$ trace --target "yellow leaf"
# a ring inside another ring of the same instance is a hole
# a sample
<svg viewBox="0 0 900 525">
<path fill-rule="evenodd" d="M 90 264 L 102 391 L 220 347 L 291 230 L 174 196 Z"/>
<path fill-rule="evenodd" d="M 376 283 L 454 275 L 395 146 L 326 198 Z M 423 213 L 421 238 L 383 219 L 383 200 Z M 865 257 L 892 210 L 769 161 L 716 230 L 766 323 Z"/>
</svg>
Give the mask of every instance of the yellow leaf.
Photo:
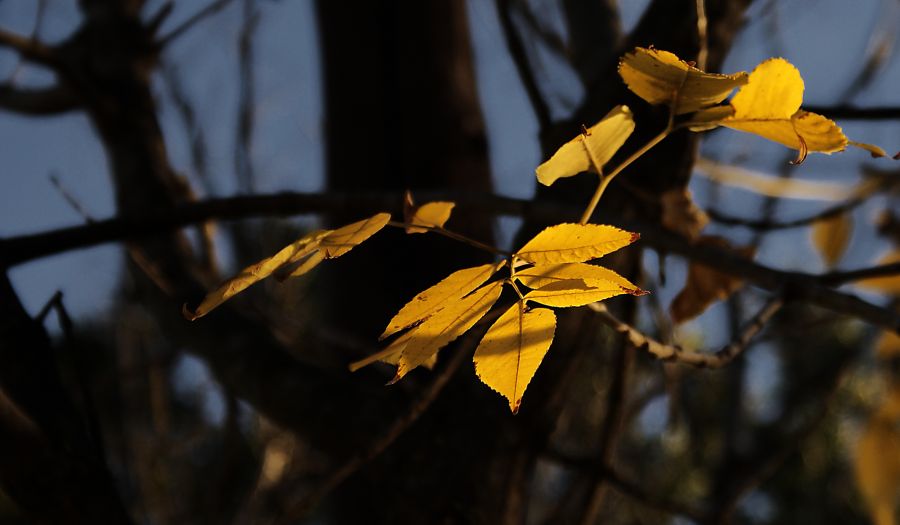
<svg viewBox="0 0 900 525">
<path fill-rule="evenodd" d="M 412 213 L 407 217 L 406 222 L 410 225 L 406 227 L 406 233 L 427 233 L 429 229 L 421 227 L 439 228 L 443 226 L 449 218 L 456 203 L 443 201 L 436 201 L 427 203 L 412 209 Z"/>
<path fill-rule="evenodd" d="M 791 64 L 783 58 L 771 58 L 758 65 L 750 75 L 747 84 L 739 90 L 731 100 L 731 104 L 734 109 L 733 119 L 788 119 L 799 110 L 803 100 L 804 82 L 798 70 Z"/>
<path fill-rule="evenodd" d="M 852 218 L 845 213 L 833 217 L 815 222 L 811 230 L 811 237 L 813 244 L 829 268 L 834 266 L 838 263 L 845 252 L 851 238 L 853 227 Z"/>
<path fill-rule="evenodd" d="M 552 157 L 537 168 L 536 173 L 538 181 L 542 184 L 549 186 L 559 178 L 568 177 L 587 171 L 597 172 L 606 163 L 610 160 L 634 130 L 635 125 L 631 111 L 627 106 L 621 105 L 613 109 L 599 122 L 558 149 Z"/>
<path fill-rule="evenodd" d="M 871 418 L 861 436 L 857 446 L 855 468 L 857 483 L 868 505 L 874 521 L 876 525 L 893 525 L 896 500 L 900 486 L 900 432 L 897 425 L 900 414 L 900 389 L 895 385 L 883 404 Z"/>
<path fill-rule="evenodd" d="M 274 255 L 245 268 L 237 275 L 226 281 L 213 291 L 208 294 L 197 308 L 192 312 L 186 306 L 182 309 L 185 317 L 192 321 L 204 316 L 230 298 L 244 290 L 253 284 L 267 277 L 284 266 L 302 258 L 308 255 L 317 249 L 321 241 L 329 232 L 325 231 L 316 231 L 308 234 L 282 249 Z"/>
<path fill-rule="evenodd" d="M 610 269 L 585 263 L 558 263 L 560 264 L 537 265 L 516 271 L 515 276 L 517 280 L 527 287 L 534 289 L 541 288 L 555 282 L 576 279 L 610 281 L 631 292 L 642 292 L 639 288 L 626 279 Z"/>
<path fill-rule="evenodd" d="M 866 279 L 858 281 L 857 284 L 868 289 L 887 294 L 900 295 L 900 274 L 884 276 Z M 876 263 L 878 265 L 883 265 L 895 263 L 900 263 L 900 249 L 895 249 L 894 251 L 887 254 L 879 259 Z"/>
<path fill-rule="evenodd" d="M 290 278 L 298 277 L 303 275 L 311 270 L 326 258 L 321 251 L 316 251 L 290 272 L 288 276 Z"/>
<path fill-rule="evenodd" d="M 736 87 L 746 84 L 748 80 L 747 73 L 743 72 L 727 75 L 707 73 L 681 60 L 675 55 L 666 51 L 638 47 L 620 60 L 619 72 L 629 89 L 643 99 L 652 104 L 665 104 L 673 106 L 676 114 L 688 113 L 722 102 Z"/>
<path fill-rule="evenodd" d="M 463 334 L 485 315 L 499 297 L 503 283 L 498 281 L 488 284 L 457 301 L 452 302 L 432 315 L 422 323 L 411 330 L 410 337 L 401 354 L 396 375 L 392 382 L 399 380 L 411 370 L 425 363 L 442 348 Z"/>
<path fill-rule="evenodd" d="M 399 311 L 390 321 L 386 329 L 379 339 L 383 339 L 397 332 L 426 319 L 443 308 L 467 295 L 482 284 L 501 268 L 505 265 L 504 261 L 496 264 L 488 264 L 456 271 L 435 285 L 418 294 Z"/>
<path fill-rule="evenodd" d="M 540 232 L 515 254 L 521 259 L 538 265 L 571 262 L 582 262 L 600 257 L 635 242 L 639 238 L 639 234 L 628 232 L 612 226 L 591 224 L 575 224 L 565 223 L 549 227 Z"/>
<path fill-rule="evenodd" d="M 582 306 L 629 292 L 613 281 L 586 279 L 573 279 L 553 282 L 532 291 L 524 296 L 525 300 L 539 303 L 548 306 L 560 308 Z"/>
<path fill-rule="evenodd" d="M 392 342 L 389 346 L 384 349 L 361 360 L 352 363 L 348 366 L 351 372 L 355 372 L 361 368 L 378 361 L 394 365 L 398 365 L 403 351 L 413 334 L 413 330 L 403 334 Z M 437 362 L 437 354 L 435 354 L 422 365 L 431 370 Z"/>
<path fill-rule="evenodd" d="M 379 213 L 367 219 L 362 220 L 340 228 L 330 233 L 321 241 L 320 248 L 324 253 L 326 259 L 332 259 L 340 256 L 348 252 L 355 246 L 361 243 L 383 228 L 390 219 L 390 214 L 386 213 Z"/>
<path fill-rule="evenodd" d="M 674 323 L 679 324 L 691 319 L 701 314 L 712 304 L 728 297 L 739 289 L 744 284 L 741 279 L 718 271 L 708 266 L 693 262 L 689 266 L 687 279 L 684 287 L 674 299 L 670 307 L 670 314 Z M 697 244 L 717 246 L 724 249 L 735 251 L 745 257 L 752 257 L 753 250 L 749 248 L 734 249 L 725 239 L 710 236 L 698 239 Z"/>
<path fill-rule="evenodd" d="M 513 414 L 517 412 L 526 389 L 553 341 L 556 323 L 556 319 L 552 310 L 542 308 L 527 310 L 522 302 L 517 302 L 498 319 L 487 332 L 475 352 L 474 359 L 477 375 L 488 386 L 508 399 Z"/>
</svg>

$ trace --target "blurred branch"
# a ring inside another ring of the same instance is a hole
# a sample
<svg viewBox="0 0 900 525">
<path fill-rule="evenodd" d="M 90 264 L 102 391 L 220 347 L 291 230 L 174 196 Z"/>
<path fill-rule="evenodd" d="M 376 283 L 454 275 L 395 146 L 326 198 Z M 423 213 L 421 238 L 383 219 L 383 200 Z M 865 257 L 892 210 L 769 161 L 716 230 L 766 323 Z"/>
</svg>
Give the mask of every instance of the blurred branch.
<svg viewBox="0 0 900 525">
<path fill-rule="evenodd" d="M 808 226 L 816 222 L 838 216 L 854 209 L 866 202 L 868 195 L 854 198 L 828 208 L 818 213 L 805 217 L 784 221 L 779 221 L 768 218 L 760 219 L 746 219 L 730 215 L 713 209 L 706 210 L 707 215 L 714 221 L 721 224 L 732 226 L 741 226 L 751 229 L 765 231 L 789 229 Z"/>
<path fill-rule="evenodd" d="M 470 357 L 470 352 L 460 348 L 456 348 L 451 359 L 443 370 L 437 375 L 431 383 L 411 405 L 407 411 L 399 416 L 389 428 L 364 451 L 352 457 L 334 471 L 313 491 L 291 505 L 278 524 L 289 525 L 306 516 L 321 500 L 362 467 L 377 457 L 407 431 L 432 404 L 464 361 Z M 470 347 L 474 345 L 475 339 L 469 334 L 461 345 Z"/>
<path fill-rule="evenodd" d="M 69 88 L 59 85 L 48 88 L 19 88 L 9 84 L 0 84 L 0 108 L 10 111 L 26 115 L 36 116 L 55 115 L 78 109 L 81 107 L 79 99 Z"/>
<path fill-rule="evenodd" d="M 769 300 L 763 308 L 746 324 L 734 341 L 715 352 L 703 352 L 687 351 L 676 345 L 668 345 L 657 341 L 618 319 L 601 303 L 594 303 L 588 306 L 598 314 L 599 319 L 617 332 L 625 336 L 626 340 L 634 347 L 644 349 L 659 360 L 680 363 L 701 368 L 717 369 L 726 366 L 742 353 L 770 319 L 779 311 L 784 304 L 783 297 L 777 296 Z"/>
<path fill-rule="evenodd" d="M 677 502 L 666 500 L 649 492 L 642 487 L 640 483 L 627 479 L 613 468 L 608 466 L 598 465 L 590 458 L 584 458 L 574 457 L 555 450 L 548 450 L 545 454 L 548 459 L 567 466 L 580 469 L 599 469 L 600 474 L 613 490 L 651 509 L 688 518 L 696 522 L 701 522 L 704 514 L 698 510 Z"/>
<path fill-rule="evenodd" d="M 215 0 L 187 19 L 187 20 L 159 39 L 158 44 L 158 48 L 164 48 L 198 24 L 228 6 L 234 0 Z"/>
<path fill-rule="evenodd" d="M 804 106 L 805 110 L 821 114 L 832 119 L 859 120 L 900 120 L 900 107 L 893 107 L 889 106 L 860 108 L 855 106 L 845 105 L 838 105 L 836 106 Z"/>
<path fill-rule="evenodd" d="M 317 194 L 289 193 L 221 198 L 182 204 L 163 214 L 136 219 L 128 218 L 113 218 L 86 225 L 58 229 L 40 233 L 0 239 L 0 267 L 11 267 L 37 258 L 114 241 L 134 240 L 211 219 L 230 220 L 252 217 L 320 214 L 339 209 L 357 209 L 361 215 L 367 212 L 383 211 L 402 212 L 402 195 L 398 192 L 354 192 Z M 835 312 L 856 317 L 878 326 L 900 332 L 900 316 L 891 310 L 867 302 L 853 295 L 836 291 L 822 283 L 818 275 L 774 269 L 712 246 L 696 245 L 679 235 L 655 225 L 617 221 L 612 217 L 600 217 L 603 221 L 641 233 L 643 242 L 654 249 L 678 255 L 713 267 L 725 273 L 738 276 L 755 285 L 773 292 L 784 291 L 787 298 L 807 301 Z M 572 216 L 574 208 L 548 202 L 539 202 L 471 192 L 419 192 L 421 200 L 453 200 L 460 209 L 549 221 L 560 221 Z"/>
<path fill-rule="evenodd" d="M 36 63 L 44 65 L 52 66 L 57 63 L 57 59 L 55 51 L 50 47 L 34 38 L 27 37 L 13 33 L 0 29 L 0 47 L 7 47 L 19 53 L 21 57 Z"/>
<path fill-rule="evenodd" d="M 525 48 L 523 40 L 516 27 L 513 18 L 513 9 L 512 0 L 496 0 L 496 6 L 507 47 L 512 58 L 535 114 L 540 129 L 547 129 L 551 123 L 551 117 L 549 108 L 540 91 L 535 73 Z"/>
<path fill-rule="evenodd" d="M 238 44 L 238 62 L 239 76 L 238 83 L 239 89 L 237 114 L 238 118 L 236 144 L 234 153 L 235 171 L 237 178 L 238 188 L 243 192 L 252 193 L 254 188 L 254 173 L 251 154 L 255 124 L 255 115 L 254 52 L 253 43 L 260 16 L 255 7 L 255 0 L 243 0 L 242 15 L 243 19 Z"/>
<path fill-rule="evenodd" d="M 856 270 L 831 272 L 823 275 L 820 278 L 823 283 L 833 286 L 837 286 L 864 279 L 900 275 L 900 263 L 890 263 Z"/>
</svg>

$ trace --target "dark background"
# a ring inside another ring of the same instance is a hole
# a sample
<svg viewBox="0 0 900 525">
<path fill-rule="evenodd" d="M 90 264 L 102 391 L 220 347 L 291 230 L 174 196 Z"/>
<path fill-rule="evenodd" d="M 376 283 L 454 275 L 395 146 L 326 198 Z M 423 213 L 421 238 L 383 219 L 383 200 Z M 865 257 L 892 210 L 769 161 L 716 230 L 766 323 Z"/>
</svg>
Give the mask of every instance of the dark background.
<svg viewBox="0 0 900 525">
<path fill-rule="evenodd" d="M 449 227 L 503 247 L 547 224 L 577 219 L 591 189 L 591 177 L 569 179 L 535 195 L 534 167 L 564 142 L 621 102 L 635 109 L 638 129 L 626 150 L 658 132 L 666 117 L 627 93 L 615 71 L 617 58 L 636 45 L 654 45 L 693 60 L 698 50 L 695 1 L 454 0 L 381 2 L 277 1 L 0 0 L 0 29 L 45 43 L 53 56 L 19 54 L 0 42 L 0 223 L 2 279 L 0 522 L 119 523 L 865 523 L 867 517 L 852 476 L 853 451 L 861 427 L 886 387 L 870 349 L 876 330 L 869 324 L 799 301 L 785 308 L 740 359 L 718 372 L 661 364 L 623 344 L 585 311 L 561 315 L 557 338 L 515 418 L 502 399 L 478 381 L 467 358 L 475 338 L 449 348 L 435 372 L 421 371 L 386 389 L 392 370 L 376 367 L 351 375 L 346 364 L 380 349 L 375 340 L 390 317 L 409 297 L 455 269 L 480 263 L 484 256 L 443 239 L 386 232 L 297 283 L 259 285 L 202 320 L 188 324 L 179 314 L 220 280 L 319 225 L 348 223 L 381 210 L 398 212 L 402 190 L 460 201 Z M 836 118 L 849 137 L 897 151 L 900 61 L 894 52 L 900 5 L 895 1 L 708 0 L 710 71 L 749 70 L 766 57 L 782 55 L 798 67 L 806 80 L 804 104 Z M 626 172 L 603 200 L 597 220 L 659 225 L 658 195 L 688 185 L 700 207 L 755 220 L 805 217 L 844 200 L 778 199 L 712 183 L 693 169 L 697 156 L 769 174 L 838 185 L 848 193 L 868 169 L 897 169 L 858 151 L 812 156 L 801 166 L 787 167 L 791 152 L 752 136 L 722 130 L 702 136 L 678 134 Z M 610 300 L 611 309 L 648 333 L 693 348 L 716 348 L 729 341 L 772 291 L 753 286 L 673 332 L 664 310 L 683 285 L 691 250 L 665 258 L 665 284 L 659 279 L 661 244 L 648 241 L 607 262 L 654 292 L 651 297 Z M 714 221 L 706 232 L 758 247 L 756 262 L 782 271 L 825 272 L 809 240 L 809 227 L 759 232 Z M 896 207 L 896 191 L 875 196 L 853 210 L 854 235 L 839 269 L 870 266 L 892 243 L 877 231 L 875 220 Z M 22 244 L 20 236 L 116 217 L 125 221 L 99 245 L 67 252 L 73 233 Z M 174 233 L 166 221 L 216 197 L 254 197 L 216 202 L 208 224 Z M 880 305 L 887 299 L 870 291 L 850 290 Z M 885 109 L 856 114 L 845 107 Z"/>
</svg>

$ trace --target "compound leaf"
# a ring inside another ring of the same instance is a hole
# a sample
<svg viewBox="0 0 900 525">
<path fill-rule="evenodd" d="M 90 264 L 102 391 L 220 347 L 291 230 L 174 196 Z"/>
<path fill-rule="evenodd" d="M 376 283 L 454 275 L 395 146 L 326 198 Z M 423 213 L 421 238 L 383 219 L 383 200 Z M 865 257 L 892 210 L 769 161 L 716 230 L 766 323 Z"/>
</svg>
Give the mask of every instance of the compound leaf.
<svg viewBox="0 0 900 525">
<path fill-rule="evenodd" d="M 423 322 L 411 330 L 409 339 L 401 354 L 396 375 L 392 382 L 399 380 L 411 370 L 426 363 L 435 353 L 467 331 L 486 314 L 500 296 L 503 283 L 498 281 L 486 285 L 457 301 L 453 301 L 444 308 L 436 312 Z"/>
<path fill-rule="evenodd" d="M 634 130 L 635 125 L 631 111 L 627 106 L 621 105 L 614 108 L 599 122 L 558 149 L 551 158 L 539 166 L 536 171 L 537 178 L 540 183 L 549 186 L 559 178 L 568 177 L 587 171 L 597 172 L 606 163 L 610 160 Z"/>
<path fill-rule="evenodd" d="M 628 232 L 612 226 L 605 225 L 564 223 L 549 227 L 540 232 L 515 254 L 519 258 L 537 265 L 560 263 L 582 262 L 603 256 L 630 244 L 640 238 L 639 234 Z"/>
<path fill-rule="evenodd" d="M 676 114 L 688 113 L 720 103 L 737 87 L 748 83 L 748 74 L 744 72 L 728 75 L 707 73 L 685 62 L 672 53 L 666 51 L 638 47 L 623 56 L 619 64 L 619 73 L 630 90 L 646 101 L 652 104 L 664 104 L 672 106 Z"/>
<path fill-rule="evenodd" d="M 488 280 L 496 272 L 505 265 L 505 261 L 495 264 L 486 264 L 481 266 L 459 270 L 453 273 L 435 285 L 418 294 L 402 308 L 390 321 L 386 329 L 379 339 L 384 339 L 392 334 L 411 326 L 426 319 L 451 303 L 464 297 Z"/>
<path fill-rule="evenodd" d="M 524 303 L 520 301 L 515 304 L 500 317 L 487 332 L 475 352 L 474 359 L 477 376 L 488 386 L 508 399 L 510 408 L 513 413 L 517 412 L 526 389 L 553 341 L 556 323 L 555 315 L 552 310 L 541 308 L 526 310 Z"/>
</svg>

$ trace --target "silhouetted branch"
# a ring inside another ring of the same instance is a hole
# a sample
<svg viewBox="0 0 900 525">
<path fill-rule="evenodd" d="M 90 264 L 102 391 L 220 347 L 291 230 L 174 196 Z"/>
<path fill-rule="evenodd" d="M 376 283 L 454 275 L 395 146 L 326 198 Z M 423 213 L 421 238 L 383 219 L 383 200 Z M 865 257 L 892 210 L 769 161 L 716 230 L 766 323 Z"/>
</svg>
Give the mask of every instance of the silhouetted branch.
<svg viewBox="0 0 900 525">
<path fill-rule="evenodd" d="M 80 102 L 76 95 L 67 87 L 59 86 L 48 88 L 20 88 L 7 84 L 0 84 L 0 108 L 13 112 L 32 116 L 55 115 L 78 109 L 80 108 Z"/>
<path fill-rule="evenodd" d="M 166 214 L 144 217 L 140 220 L 125 218 L 114 218 L 87 225 L 64 228 L 0 240 L 0 267 L 9 267 L 46 256 L 114 241 L 135 240 L 211 219 L 230 220 L 251 217 L 321 214 L 338 209 L 358 210 L 361 216 L 368 212 L 389 211 L 400 213 L 402 209 L 402 194 L 377 193 L 333 193 L 319 194 L 287 193 L 212 199 L 179 205 Z M 679 235 L 655 225 L 616 221 L 610 217 L 602 217 L 603 221 L 641 233 L 643 242 L 654 249 L 681 256 L 743 279 L 769 291 L 785 293 L 788 298 L 807 301 L 838 313 L 853 316 L 878 326 L 900 332 L 900 313 L 867 302 L 853 295 L 836 291 L 822 283 L 818 275 L 774 269 L 712 246 L 696 245 Z M 573 214 L 573 208 L 549 202 L 541 202 L 468 192 L 419 192 L 421 200 L 454 200 L 460 209 L 503 216 L 519 216 L 549 222 L 569 219 Z"/>
<path fill-rule="evenodd" d="M 820 278 L 822 282 L 829 285 L 836 286 L 870 278 L 892 276 L 896 276 L 900 275 L 900 262 L 896 263 L 890 263 L 856 270 L 831 272 L 823 275 Z"/>
<path fill-rule="evenodd" d="M 520 34 L 515 26 L 512 13 L 513 6 L 510 0 L 497 0 L 496 4 L 500 21 L 507 47 L 519 74 L 523 86 L 527 94 L 539 124 L 539 129 L 547 129 L 551 123 L 551 118 L 549 108 L 540 91 L 535 74 Z"/>
<path fill-rule="evenodd" d="M 56 63 L 56 56 L 54 50 L 50 47 L 35 39 L 13 33 L 0 29 L 0 47 L 4 47 L 9 48 L 17 52 L 24 58 L 33 62 L 51 66 Z"/>
<path fill-rule="evenodd" d="M 190 17 L 181 24 L 159 39 L 158 46 L 162 49 L 191 29 L 197 24 L 228 6 L 234 0 L 215 0 Z"/>
<path fill-rule="evenodd" d="M 856 120 L 900 120 L 900 107 L 889 107 L 891 106 L 862 108 L 846 105 L 840 105 L 836 106 L 804 106 L 805 110 L 821 114 L 833 119 Z"/>
</svg>

